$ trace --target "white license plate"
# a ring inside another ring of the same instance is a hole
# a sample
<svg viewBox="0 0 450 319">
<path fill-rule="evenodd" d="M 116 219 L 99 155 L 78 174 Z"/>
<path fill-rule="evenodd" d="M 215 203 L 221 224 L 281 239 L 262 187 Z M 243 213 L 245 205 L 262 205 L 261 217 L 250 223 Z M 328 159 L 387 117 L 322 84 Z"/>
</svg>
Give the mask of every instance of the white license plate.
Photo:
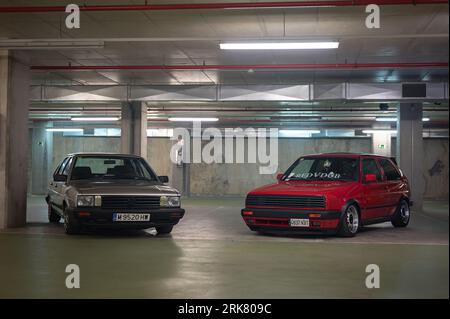
<svg viewBox="0 0 450 319">
<path fill-rule="evenodd" d="M 290 226 L 293 227 L 309 227 L 309 219 L 290 219 Z"/>
<path fill-rule="evenodd" d="M 116 213 L 114 214 L 113 215 L 113 221 L 116 222 L 143 222 L 150 221 L 150 214 L 143 214 L 123 213 Z"/>
</svg>

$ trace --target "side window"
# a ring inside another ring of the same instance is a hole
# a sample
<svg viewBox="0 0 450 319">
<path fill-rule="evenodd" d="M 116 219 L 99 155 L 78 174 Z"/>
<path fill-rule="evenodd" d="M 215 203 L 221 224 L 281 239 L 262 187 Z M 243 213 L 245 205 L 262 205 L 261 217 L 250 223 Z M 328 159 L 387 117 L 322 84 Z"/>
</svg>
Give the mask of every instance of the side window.
<svg viewBox="0 0 450 319">
<path fill-rule="evenodd" d="M 69 172 L 73 159 L 73 157 L 71 157 L 66 164 L 63 170 L 62 175 L 68 176 Z"/>
<path fill-rule="evenodd" d="M 382 180 L 382 175 L 380 170 L 375 160 L 373 159 L 363 159 L 362 164 L 363 179 L 366 174 L 372 174 L 376 176 L 376 180 L 377 182 L 381 182 Z"/>
<path fill-rule="evenodd" d="M 69 159 L 70 158 L 65 158 L 62 163 L 59 167 L 56 173 L 56 175 L 62 175 L 62 174 Z"/>
<path fill-rule="evenodd" d="M 383 170 L 387 180 L 390 181 L 395 180 L 399 180 L 401 179 L 401 175 L 390 161 L 386 159 L 380 159 L 379 162 Z"/>
</svg>

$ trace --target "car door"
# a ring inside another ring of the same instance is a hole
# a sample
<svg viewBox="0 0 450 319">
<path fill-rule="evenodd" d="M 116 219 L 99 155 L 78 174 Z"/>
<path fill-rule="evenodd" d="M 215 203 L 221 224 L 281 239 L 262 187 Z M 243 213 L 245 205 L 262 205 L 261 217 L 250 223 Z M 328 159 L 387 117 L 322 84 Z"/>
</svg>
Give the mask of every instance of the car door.
<svg viewBox="0 0 450 319">
<path fill-rule="evenodd" d="M 69 158 L 65 158 L 58 166 L 53 174 L 52 179 L 49 184 L 49 198 L 51 203 L 56 204 L 58 199 L 57 192 L 57 184 L 55 180 L 55 176 L 60 175 L 68 159 Z"/>
<path fill-rule="evenodd" d="M 362 186 L 364 198 L 365 199 L 362 214 L 362 219 L 366 220 L 371 219 L 382 218 L 385 214 L 385 202 L 384 195 L 385 187 L 383 183 L 383 178 L 381 170 L 378 164 L 374 158 L 370 157 L 362 157 Z M 365 179 L 367 175 L 375 175 L 375 179 L 371 181 Z"/>
<path fill-rule="evenodd" d="M 378 162 L 382 170 L 383 176 L 384 191 L 386 203 L 386 207 L 385 214 L 387 216 L 394 214 L 396 209 L 398 205 L 403 192 L 402 192 L 405 186 L 400 173 L 395 166 L 389 159 L 385 158 L 379 158 Z"/>
<path fill-rule="evenodd" d="M 62 208 L 64 197 L 64 190 L 66 183 L 65 181 L 58 181 L 54 180 L 53 182 L 55 191 L 54 192 L 55 197 L 54 202 L 54 204 L 60 208 Z M 67 177 L 68 168 L 69 168 L 72 161 L 72 157 L 67 157 L 63 162 L 58 173 L 58 175 Z"/>
<path fill-rule="evenodd" d="M 63 171 L 62 174 L 66 179 L 67 180 L 63 182 L 62 181 L 58 190 L 58 193 L 60 197 L 60 204 L 62 205 L 65 198 L 66 190 L 69 186 L 68 185 L 69 175 L 71 171 L 73 160 L 74 162 L 74 158 L 72 157 L 70 157 L 66 165 L 65 166 Z"/>
</svg>

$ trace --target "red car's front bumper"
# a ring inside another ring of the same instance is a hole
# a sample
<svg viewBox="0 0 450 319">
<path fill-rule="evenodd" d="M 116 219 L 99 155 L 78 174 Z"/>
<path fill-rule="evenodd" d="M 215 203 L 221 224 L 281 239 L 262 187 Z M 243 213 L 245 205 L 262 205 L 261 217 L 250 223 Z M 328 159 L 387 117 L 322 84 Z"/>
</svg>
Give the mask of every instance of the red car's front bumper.
<svg viewBox="0 0 450 319">
<path fill-rule="evenodd" d="M 250 208 L 242 209 L 241 214 L 245 222 L 250 229 L 254 231 L 277 231 L 303 233 L 334 233 L 337 231 L 339 224 L 341 215 L 341 211 L 308 211 L 272 209 Z M 309 221 L 309 226 L 305 227 L 291 226 L 291 219 L 304 219 Z"/>
</svg>

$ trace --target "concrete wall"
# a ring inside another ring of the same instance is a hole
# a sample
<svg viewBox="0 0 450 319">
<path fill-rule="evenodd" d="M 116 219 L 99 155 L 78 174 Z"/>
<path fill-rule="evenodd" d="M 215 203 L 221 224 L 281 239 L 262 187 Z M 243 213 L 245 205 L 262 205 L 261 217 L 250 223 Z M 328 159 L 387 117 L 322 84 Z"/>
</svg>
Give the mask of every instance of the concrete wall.
<svg viewBox="0 0 450 319">
<path fill-rule="evenodd" d="M 113 152 L 120 153 L 120 138 L 116 137 L 111 137 L 107 138 L 101 137 L 63 137 L 62 134 L 54 134 L 53 153 L 53 171 L 64 158 L 67 154 L 77 152 Z"/>
<path fill-rule="evenodd" d="M 447 199 L 449 195 L 449 139 L 436 139 L 426 138 L 423 142 L 424 148 L 423 152 L 424 156 L 423 168 L 424 167 L 423 175 L 425 182 L 425 188 L 424 199 Z M 392 155 L 395 156 L 396 148 L 396 139 L 392 138 Z"/>
<path fill-rule="evenodd" d="M 254 164 L 192 164 L 190 173 L 191 177 L 191 195 L 241 195 L 245 194 L 252 189 L 269 183 L 273 183 L 276 179 L 276 173 L 272 175 L 263 175 L 259 174 L 259 166 Z M 299 157 L 303 155 L 327 152 L 369 152 L 371 148 L 371 139 L 327 138 L 320 139 L 300 138 L 295 139 L 279 139 L 279 163 L 277 172 L 283 172 Z"/>
<path fill-rule="evenodd" d="M 77 152 L 113 152 L 120 153 L 120 138 L 116 137 L 111 137 L 107 138 L 103 137 L 64 137 L 60 134 L 54 134 L 53 155 L 53 171 L 67 154 Z M 170 140 L 166 138 L 148 138 L 148 144 L 147 159 L 158 175 L 166 175 L 170 176 L 172 167 L 170 164 L 170 159 L 169 157 L 171 145 L 172 145 Z"/>
<path fill-rule="evenodd" d="M 165 175 L 171 177 L 173 164 L 172 166 L 170 159 L 170 150 L 172 146 L 172 141 L 167 138 L 148 138 L 147 145 L 147 160 L 155 171 L 159 176 Z"/>
<path fill-rule="evenodd" d="M 259 165 L 251 164 L 190 164 L 190 187 L 191 195 L 205 195 L 209 196 L 224 195 L 228 196 L 237 195 L 242 195 L 254 188 L 275 181 L 275 175 L 259 175 Z M 293 161 L 301 155 L 326 152 L 371 152 L 371 140 L 367 138 L 358 139 L 352 138 L 332 138 L 312 139 L 306 138 L 304 139 L 279 139 L 279 160 L 278 173 L 286 170 Z M 424 139 L 424 152 L 425 156 L 424 165 L 424 177 L 426 181 L 425 197 L 432 199 L 442 199 L 447 198 L 449 193 L 448 172 L 448 139 Z M 55 134 L 53 149 L 53 167 L 55 168 L 65 155 L 72 152 L 88 151 L 103 152 L 120 152 L 120 139 L 116 137 L 105 138 L 101 137 L 63 137 L 59 134 Z M 172 164 L 169 156 L 172 143 L 168 138 L 148 138 L 148 146 L 147 159 L 158 175 L 165 175 L 172 176 Z M 395 155 L 395 138 L 392 142 L 393 157 Z"/>
</svg>

